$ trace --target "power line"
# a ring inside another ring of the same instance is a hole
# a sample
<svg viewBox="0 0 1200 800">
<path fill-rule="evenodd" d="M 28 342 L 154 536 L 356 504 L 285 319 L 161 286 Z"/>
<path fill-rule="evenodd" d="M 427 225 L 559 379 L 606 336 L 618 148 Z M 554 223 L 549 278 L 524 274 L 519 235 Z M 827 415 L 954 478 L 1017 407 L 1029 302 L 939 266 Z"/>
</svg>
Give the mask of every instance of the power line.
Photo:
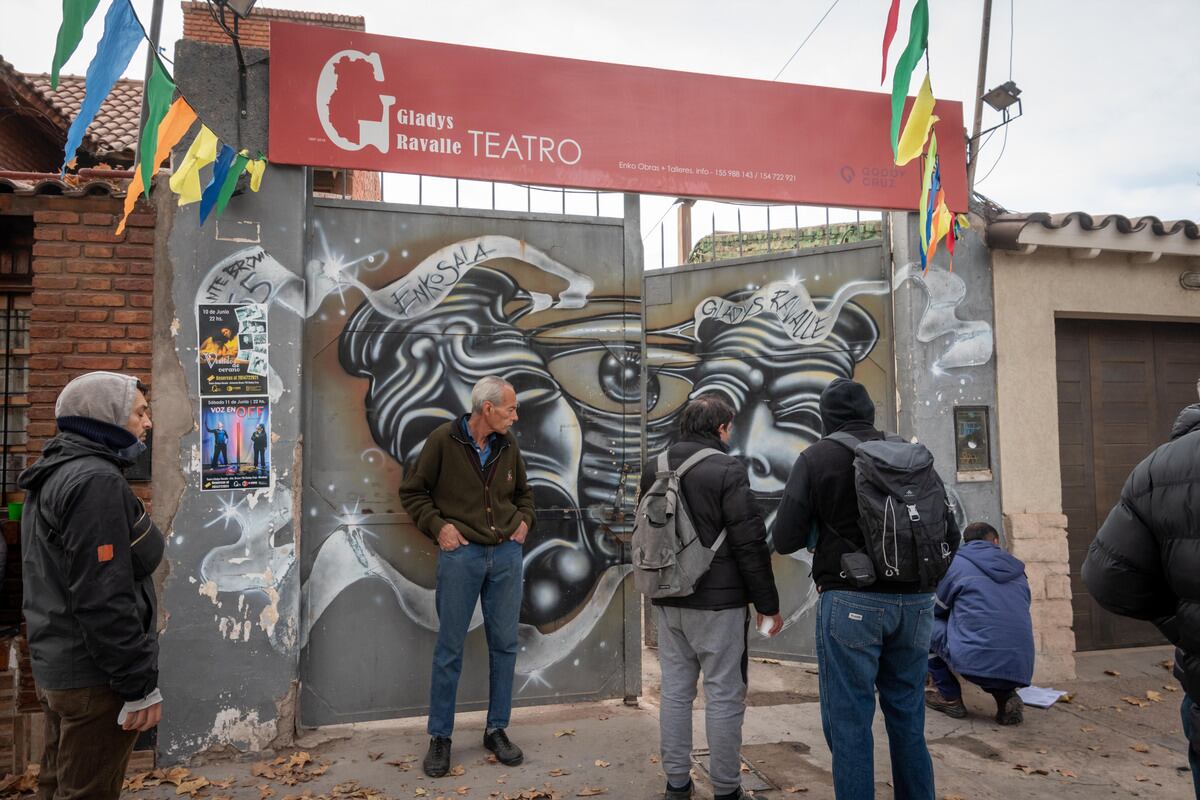
<svg viewBox="0 0 1200 800">
<path fill-rule="evenodd" d="M 841 0 L 835 0 L 800 44 L 781 68 L 772 80 L 778 80 L 779 78 L 800 51 L 819 28 L 824 21 L 832 11 L 838 4 Z"/>
</svg>

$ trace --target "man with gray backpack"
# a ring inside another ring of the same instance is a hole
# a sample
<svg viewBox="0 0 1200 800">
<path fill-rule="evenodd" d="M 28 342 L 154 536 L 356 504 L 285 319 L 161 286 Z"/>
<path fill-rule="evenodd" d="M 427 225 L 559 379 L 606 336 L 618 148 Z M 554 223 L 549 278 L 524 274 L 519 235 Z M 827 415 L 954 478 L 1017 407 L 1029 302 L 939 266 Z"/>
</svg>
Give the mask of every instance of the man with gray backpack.
<svg viewBox="0 0 1200 800">
<path fill-rule="evenodd" d="M 734 410 L 719 394 L 703 394 L 690 400 L 680 415 L 680 439 L 664 453 L 644 465 L 632 546 L 635 585 L 654 602 L 661 674 L 660 730 L 662 765 L 667 777 L 666 800 L 684 800 L 691 797 L 692 706 L 700 673 L 704 674 L 706 730 L 715 800 L 742 799 L 740 751 L 747 685 L 749 602 L 755 606 L 759 628 L 772 637 L 783 627 L 763 520 L 753 503 L 746 467 L 727 451 Z"/>
<path fill-rule="evenodd" d="M 877 691 L 888 734 L 895 797 L 928 800 L 934 797 L 933 768 L 924 737 L 924 689 L 933 619 L 934 590 L 949 566 L 960 539 L 951 504 L 928 449 L 875 429 L 875 406 L 863 385 L 840 377 L 825 387 L 819 402 L 825 437 L 803 451 L 792 468 L 775 521 L 773 539 L 776 550 L 784 555 L 805 547 L 813 551 L 813 577 L 819 592 L 816 638 L 823 731 L 831 751 L 835 794 L 841 800 L 874 797 L 874 753 L 872 729 Z"/>
</svg>

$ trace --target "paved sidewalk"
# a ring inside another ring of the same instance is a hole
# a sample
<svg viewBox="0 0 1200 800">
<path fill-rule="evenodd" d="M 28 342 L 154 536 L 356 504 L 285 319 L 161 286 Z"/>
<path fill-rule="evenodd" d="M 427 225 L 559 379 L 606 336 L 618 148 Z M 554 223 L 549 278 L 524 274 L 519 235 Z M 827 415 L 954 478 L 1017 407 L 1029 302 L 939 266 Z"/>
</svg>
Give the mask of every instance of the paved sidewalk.
<svg viewBox="0 0 1200 800">
<path fill-rule="evenodd" d="M 172 782 L 127 792 L 125 796 L 161 800 L 183 796 L 252 800 L 312 797 L 473 798 L 490 800 L 589 797 L 640 800 L 659 796 L 663 782 L 657 755 L 657 662 L 652 650 L 645 655 L 645 691 L 638 708 L 625 707 L 621 701 L 516 709 L 509 735 L 526 751 L 526 763 L 514 769 L 490 762 L 482 743 L 483 712 L 458 715 L 452 761 L 462 772 L 436 781 L 424 777 L 419 766 L 427 743 L 423 718 L 336 727 L 307 735 L 294 751 L 259 755 L 241 762 L 197 763 L 168 776 Z M 938 783 L 938 798 L 986 799 L 1151 797 L 1183 800 L 1193 798 L 1178 710 L 1181 693 L 1161 662 L 1172 658 L 1169 647 L 1084 654 L 1079 659 L 1079 680 L 1055 688 L 1071 690 L 1073 701 L 1042 710 L 1027 707 L 1024 725 L 1008 728 L 994 724 L 992 698 L 967 686 L 968 719 L 955 720 L 930 711 L 926 725 Z M 829 757 L 821 733 L 814 666 L 754 661 L 751 667 L 751 690 L 743 757 L 773 788 L 755 793 L 764 798 L 832 798 Z M 879 797 L 890 797 L 887 749 L 881 722 L 874 731 Z M 702 707 L 697 701 L 695 748 L 704 748 Z M 697 770 L 698 799 L 712 798 L 702 770 Z M 747 785 L 758 777 L 747 772 Z"/>
</svg>

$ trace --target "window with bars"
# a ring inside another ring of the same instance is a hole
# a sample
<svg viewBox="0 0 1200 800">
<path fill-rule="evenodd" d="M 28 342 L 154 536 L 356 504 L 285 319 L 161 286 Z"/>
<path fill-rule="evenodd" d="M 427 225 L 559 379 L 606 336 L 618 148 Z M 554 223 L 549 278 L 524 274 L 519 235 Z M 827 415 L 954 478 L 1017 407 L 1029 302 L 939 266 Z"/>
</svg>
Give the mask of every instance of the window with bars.
<svg viewBox="0 0 1200 800">
<path fill-rule="evenodd" d="M 0 216 L 0 485 L 7 501 L 10 494 L 19 492 L 15 482 L 28 461 L 27 451 L 29 330 L 32 284 L 33 219 L 26 216 Z"/>
</svg>

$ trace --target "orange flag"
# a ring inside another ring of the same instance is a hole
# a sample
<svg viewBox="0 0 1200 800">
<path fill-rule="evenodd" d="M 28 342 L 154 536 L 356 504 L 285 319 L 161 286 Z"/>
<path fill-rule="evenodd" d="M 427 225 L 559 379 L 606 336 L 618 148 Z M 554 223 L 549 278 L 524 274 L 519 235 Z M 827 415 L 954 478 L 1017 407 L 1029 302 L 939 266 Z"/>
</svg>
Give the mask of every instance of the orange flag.
<svg viewBox="0 0 1200 800">
<path fill-rule="evenodd" d="M 181 140 L 196 119 L 196 114 L 183 97 L 179 97 L 172 104 L 159 126 L 158 138 L 154 156 L 154 172 L 167 157 L 172 147 Z M 127 218 L 132 211 L 137 200 L 143 193 L 145 189 L 143 182 L 141 169 L 135 167 L 135 173 L 130 185 L 125 199 L 123 215 L 115 231 L 119 236 L 124 230 Z"/>
</svg>

